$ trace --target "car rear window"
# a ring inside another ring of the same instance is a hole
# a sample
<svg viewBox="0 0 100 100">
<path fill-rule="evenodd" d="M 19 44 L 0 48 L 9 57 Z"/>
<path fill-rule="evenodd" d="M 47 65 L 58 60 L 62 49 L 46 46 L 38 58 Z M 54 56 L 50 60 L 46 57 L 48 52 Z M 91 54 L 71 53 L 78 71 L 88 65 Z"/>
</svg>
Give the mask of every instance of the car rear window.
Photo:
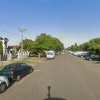
<svg viewBox="0 0 100 100">
<path fill-rule="evenodd" d="M 5 65 L 4 69 L 13 69 L 14 67 L 10 65 L 6 66 Z"/>
</svg>

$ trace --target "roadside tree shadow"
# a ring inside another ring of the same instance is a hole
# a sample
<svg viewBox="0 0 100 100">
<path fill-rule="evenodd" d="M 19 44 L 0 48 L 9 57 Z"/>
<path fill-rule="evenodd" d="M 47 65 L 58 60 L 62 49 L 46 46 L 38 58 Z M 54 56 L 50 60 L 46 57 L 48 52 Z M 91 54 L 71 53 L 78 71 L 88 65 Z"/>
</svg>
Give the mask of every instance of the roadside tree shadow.
<svg viewBox="0 0 100 100">
<path fill-rule="evenodd" d="M 51 86 L 46 87 L 48 88 L 48 98 L 44 99 L 45 100 L 68 100 L 66 99 L 54 97 L 51 97 L 50 91 L 51 87 Z"/>
</svg>

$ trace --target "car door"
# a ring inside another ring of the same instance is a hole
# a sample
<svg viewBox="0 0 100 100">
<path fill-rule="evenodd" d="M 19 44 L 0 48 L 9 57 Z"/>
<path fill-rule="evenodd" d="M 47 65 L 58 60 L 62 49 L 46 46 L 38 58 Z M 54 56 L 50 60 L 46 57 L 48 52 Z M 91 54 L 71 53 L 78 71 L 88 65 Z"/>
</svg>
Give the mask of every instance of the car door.
<svg viewBox="0 0 100 100">
<path fill-rule="evenodd" d="M 25 64 L 21 64 L 22 72 L 23 77 L 24 75 L 28 74 L 28 66 Z"/>
<path fill-rule="evenodd" d="M 30 69 L 28 65 L 26 64 L 24 64 L 25 72 L 25 74 L 28 74 Z"/>
<path fill-rule="evenodd" d="M 21 64 L 20 67 L 20 72 L 21 76 L 24 76 L 25 74 L 26 73 L 24 64 Z"/>
</svg>

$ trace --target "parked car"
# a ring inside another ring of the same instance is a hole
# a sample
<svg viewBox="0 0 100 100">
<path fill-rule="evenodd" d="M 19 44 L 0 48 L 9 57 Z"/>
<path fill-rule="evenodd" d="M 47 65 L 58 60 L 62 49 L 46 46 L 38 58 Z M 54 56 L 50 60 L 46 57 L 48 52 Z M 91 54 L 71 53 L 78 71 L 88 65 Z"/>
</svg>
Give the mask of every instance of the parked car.
<svg viewBox="0 0 100 100">
<path fill-rule="evenodd" d="M 93 60 L 100 61 L 100 55 L 96 55 L 90 58 L 89 59 L 89 60 Z"/>
<path fill-rule="evenodd" d="M 85 58 L 92 55 L 94 54 L 86 53 L 86 55 L 82 56 Z"/>
<path fill-rule="evenodd" d="M 0 93 L 2 93 L 6 90 L 9 85 L 9 81 L 7 77 L 3 76 L 0 76 Z"/>
<path fill-rule="evenodd" d="M 54 54 L 57 55 L 61 53 L 59 51 Z"/>
<path fill-rule="evenodd" d="M 69 51 L 67 52 L 72 54 L 73 52 L 74 51 Z"/>
<path fill-rule="evenodd" d="M 79 57 L 83 57 L 87 55 L 87 53 L 83 53 L 76 55 Z"/>
<path fill-rule="evenodd" d="M 76 51 L 71 54 L 75 56 L 82 54 L 83 53 L 88 53 L 84 51 Z"/>
<path fill-rule="evenodd" d="M 54 59 L 55 57 L 55 53 L 52 49 L 51 51 L 47 51 L 46 57 L 48 58 L 46 59 Z"/>
<path fill-rule="evenodd" d="M 14 63 L 10 64 L 4 67 L 0 72 L 0 76 L 5 76 L 12 80 L 19 81 L 20 81 L 21 78 L 30 73 L 34 71 L 33 70 L 32 66 L 28 65 L 24 63 Z"/>
<path fill-rule="evenodd" d="M 88 56 L 87 55 L 85 59 L 88 60 L 92 60 L 92 58 L 93 58 L 97 55 L 92 55 L 94 54 Z"/>
</svg>

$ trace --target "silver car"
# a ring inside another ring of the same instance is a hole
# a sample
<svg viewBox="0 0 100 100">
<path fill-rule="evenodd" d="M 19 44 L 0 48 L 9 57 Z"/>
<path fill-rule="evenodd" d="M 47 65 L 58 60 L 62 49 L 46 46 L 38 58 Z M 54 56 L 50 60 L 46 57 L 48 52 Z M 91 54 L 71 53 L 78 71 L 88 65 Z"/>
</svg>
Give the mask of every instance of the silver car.
<svg viewBox="0 0 100 100">
<path fill-rule="evenodd" d="M 6 90 L 9 85 L 9 81 L 7 77 L 3 76 L 0 76 L 0 93 L 2 93 Z"/>
</svg>

